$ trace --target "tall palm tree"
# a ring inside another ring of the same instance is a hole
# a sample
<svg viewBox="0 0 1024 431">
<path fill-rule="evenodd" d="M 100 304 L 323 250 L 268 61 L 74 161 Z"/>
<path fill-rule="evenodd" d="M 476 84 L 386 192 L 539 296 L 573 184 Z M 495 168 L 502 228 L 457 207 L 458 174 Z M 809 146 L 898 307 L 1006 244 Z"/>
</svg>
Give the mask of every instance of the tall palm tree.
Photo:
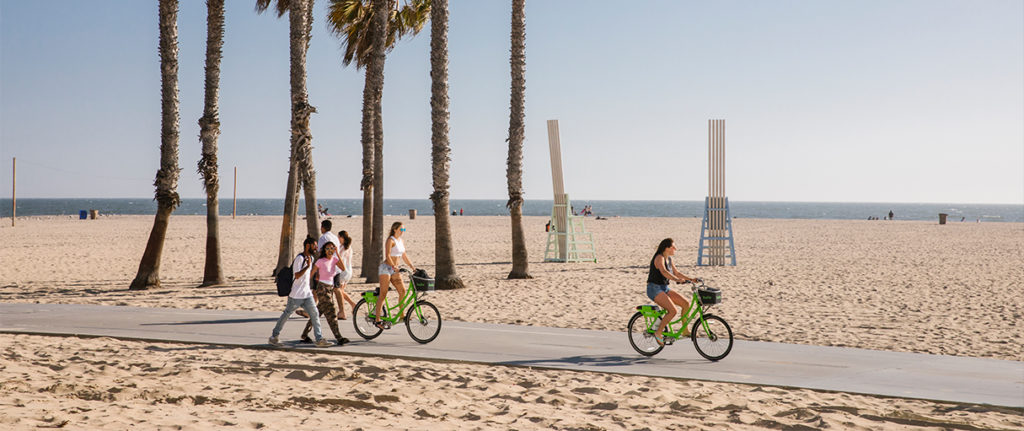
<svg viewBox="0 0 1024 431">
<path fill-rule="evenodd" d="M 199 120 L 202 155 L 197 168 L 202 177 L 207 196 L 207 226 L 206 257 L 202 286 L 209 286 L 223 284 L 218 222 L 219 218 L 219 202 L 218 198 L 219 182 L 217 156 L 217 142 L 220 129 L 218 114 L 218 98 L 224 27 L 224 0 L 207 0 L 208 13 L 207 22 L 207 41 L 204 110 L 204 114 Z"/>
<path fill-rule="evenodd" d="M 367 70 L 369 78 L 374 106 L 373 128 L 374 132 L 373 160 L 374 164 L 373 191 L 373 208 L 371 230 L 370 259 L 378 260 L 382 257 L 383 247 L 383 143 L 382 106 L 382 93 L 384 82 L 383 70 L 385 61 L 387 17 L 391 8 L 391 0 L 372 0 L 371 37 L 370 64 Z"/>
<path fill-rule="evenodd" d="M 433 193 L 429 196 L 432 201 L 435 221 L 435 272 L 436 284 L 439 289 L 452 289 L 464 287 L 464 283 L 456 273 L 449 218 L 449 167 L 450 163 L 449 128 L 448 69 L 448 0 L 431 0 L 430 18 L 431 22 L 431 41 L 430 45 L 431 79 L 432 161 Z"/>
<path fill-rule="evenodd" d="M 155 179 L 155 199 L 158 205 L 153 227 L 149 238 L 136 276 L 130 286 L 130 290 L 143 290 L 160 286 L 159 272 L 162 250 L 171 213 L 180 203 L 180 197 L 176 191 L 180 170 L 178 162 L 179 116 L 178 85 L 178 71 L 177 22 L 178 0 L 159 0 L 159 48 L 161 72 L 161 153 L 160 166 Z"/>
<path fill-rule="evenodd" d="M 300 180 L 305 194 L 305 208 L 307 224 L 307 234 L 314 237 L 319 236 L 315 189 L 315 172 L 312 159 L 312 137 L 309 127 L 309 116 L 317 110 L 308 103 L 308 94 L 306 90 L 306 53 L 311 35 L 313 0 L 275 0 L 274 5 L 279 18 L 288 12 L 290 28 L 290 52 L 291 120 L 291 130 L 289 168 L 278 260 L 275 271 L 288 266 L 291 261 L 297 212 L 298 190 Z M 269 9 L 273 0 L 257 0 L 256 5 L 257 12 L 261 13 Z"/>
<path fill-rule="evenodd" d="M 525 122 L 525 0 L 512 0 L 511 49 L 510 61 L 511 69 L 511 84 L 510 123 L 508 143 L 507 178 L 509 197 L 507 204 L 510 211 L 512 238 L 512 269 L 508 276 L 509 279 L 527 279 L 533 277 L 529 274 L 528 257 L 522 219 L 522 206 L 524 201 L 522 186 L 522 174 L 523 145 Z"/>
<path fill-rule="evenodd" d="M 346 66 L 355 61 L 357 68 L 365 68 L 361 138 L 363 157 L 361 188 L 363 195 L 362 277 L 376 277 L 375 269 L 381 257 L 383 244 L 383 172 L 382 148 L 383 142 L 381 106 L 383 83 L 383 70 L 387 52 L 394 48 L 396 41 L 408 34 L 416 35 L 426 22 L 430 0 L 416 0 L 405 3 L 399 10 L 396 3 L 386 0 L 380 3 L 367 0 L 332 0 L 328 15 L 329 27 L 341 39 L 344 50 L 342 62 Z M 377 34 L 383 34 L 383 44 L 376 56 L 379 40 Z"/>
</svg>

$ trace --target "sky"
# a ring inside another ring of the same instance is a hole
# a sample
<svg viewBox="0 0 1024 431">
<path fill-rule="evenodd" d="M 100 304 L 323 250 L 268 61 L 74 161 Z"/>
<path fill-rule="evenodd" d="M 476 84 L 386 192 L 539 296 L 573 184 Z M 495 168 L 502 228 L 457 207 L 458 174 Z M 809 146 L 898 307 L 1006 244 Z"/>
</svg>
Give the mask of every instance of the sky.
<svg viewBox="0 0 1024 431">
<path fill-rule="evenodd" d="M 546 120 L 559 119 L 565 189 L 574 200 L 702 200 L 707 193 L 708 119 L 726 119 L 726 196 L 738 201 L 1024 203 L 1024 3 L 1018 0 L 952 1 L 684 1 L 528 0 L 526 7 L 526 124 L 524 186 L 527 200 L 553 198 Z M 0 197 L 10 197 L 12 160 L 16 156 L 18 198 L 151 197 L 159 161 L 160 113 L 157 0 L 0 0 Z M 237 166 L 239 198 L 284 198 L 290 137 L 288 19 L 254 12 L 255 0 L 227 0 L 225 40 L 221 79 L 219 154 L 222 198 L 232 197 L 232 170 Z M 450 5 L 449 60 L 452 199 L 507 199 L 506 168 L 510 86 L 510 0 L 451 0 Z M 341 66 L 340 40 L 329 32 L 325 20 L 328 0 L 317 0 L 307 66 L 310 101 L 317 109 L 311 121 L 319 198 L 359 198 L 360 132 L 363 71 Z M 385 198 L 426 199 L 430 193 L 429 25 L 418 36 L 400 41 L 387 58 L 383 101 Z M 203 107 L 206 6 L 202 0 L 182 0 L 179 13 L 180 193 L 184 198 L 205 197 L 196 167 L 200 154 L 197 122 Z"/>
</svg>

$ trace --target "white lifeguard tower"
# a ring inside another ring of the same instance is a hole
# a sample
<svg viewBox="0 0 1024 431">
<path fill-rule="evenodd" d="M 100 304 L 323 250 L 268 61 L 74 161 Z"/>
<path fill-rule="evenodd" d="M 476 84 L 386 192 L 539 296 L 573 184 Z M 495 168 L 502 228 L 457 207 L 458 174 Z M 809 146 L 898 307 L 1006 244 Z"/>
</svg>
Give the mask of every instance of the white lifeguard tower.
<svg viewBox="0 0 1024 431">
<path fill-rule="evenodd" d="M 565 193 L 562 170 L 558 120 L 547 120 L 554 196 L 554 202 L 548 230 L 548 235 L 544 262 L 597 262 L 596 251 L 596 243 L 591 232 L 587 232 L 584 223 L 583 217 L 573 215 L 569 196 Z"/>
<path fill-rule="evenodd" d="M 725 119 L 708 120 L 709 148 L 709 167 L 708 171 L 709 181 L 708 195 L 705 200 L 705 204 L 697 262 L 697 266 L 726 265 L 727 259 L 732 266 L 736 266 L 736 256 L 733 238 L 733 231 L 728 199 L 725 194 Z"/>
</svg>

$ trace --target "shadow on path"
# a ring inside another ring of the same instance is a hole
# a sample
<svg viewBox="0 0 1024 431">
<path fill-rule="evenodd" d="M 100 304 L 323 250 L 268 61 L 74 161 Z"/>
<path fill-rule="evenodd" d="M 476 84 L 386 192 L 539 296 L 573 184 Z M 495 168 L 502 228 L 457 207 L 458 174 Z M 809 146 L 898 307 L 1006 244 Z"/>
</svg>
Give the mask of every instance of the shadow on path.
<svg viewBox="0 0 1024 431">
<path fill-rule="evenodd" d="M 628 366 L 644 364 L 648 364 L 671 363 L 675 364 L 684 363 L 697 363 L 702 361 L 694 360 L 669 360 L 641 357 L 606 356 L 594 355 L 583 355 L 557 358 L 498 362 L 503 365 L 528 366 L 568 366 L 566 365 L 609 367 Z"/>
<path fill-rule="evenodd" d="M 210 320 L 205 320 L 181 322 L 155 323 L 143 323 L 138 326 L 165 326 L 188 325 L 220 324 L 239 324 L 261 322 L 275 322 L 279 319 L 276 316 L 271 318 L 254 318 L 232 319 Z M 308 320 L 308 318 L 301 318 L 304 320 Z M 291 319 L 293 315 L 288 318 Z"/>
</svg>

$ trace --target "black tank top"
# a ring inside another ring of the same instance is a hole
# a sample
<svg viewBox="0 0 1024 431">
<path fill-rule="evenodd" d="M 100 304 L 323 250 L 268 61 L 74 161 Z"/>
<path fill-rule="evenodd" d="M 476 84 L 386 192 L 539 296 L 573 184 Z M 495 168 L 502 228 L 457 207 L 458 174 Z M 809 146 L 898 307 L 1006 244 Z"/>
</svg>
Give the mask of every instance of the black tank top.
<svg viewBox="0 0 1024 431">
<path fill-rule="evenodd" d="M 651 259 L 648 278 L 648 283 L 652 283 L 660 285 L 669 285 L 669 280 L 659 271 L 655 265 L 655 260 L 656 256 Z M 671 273 L 671 257 L 665 257 L 665 263 L 666 271 Z"/>
</svg>

